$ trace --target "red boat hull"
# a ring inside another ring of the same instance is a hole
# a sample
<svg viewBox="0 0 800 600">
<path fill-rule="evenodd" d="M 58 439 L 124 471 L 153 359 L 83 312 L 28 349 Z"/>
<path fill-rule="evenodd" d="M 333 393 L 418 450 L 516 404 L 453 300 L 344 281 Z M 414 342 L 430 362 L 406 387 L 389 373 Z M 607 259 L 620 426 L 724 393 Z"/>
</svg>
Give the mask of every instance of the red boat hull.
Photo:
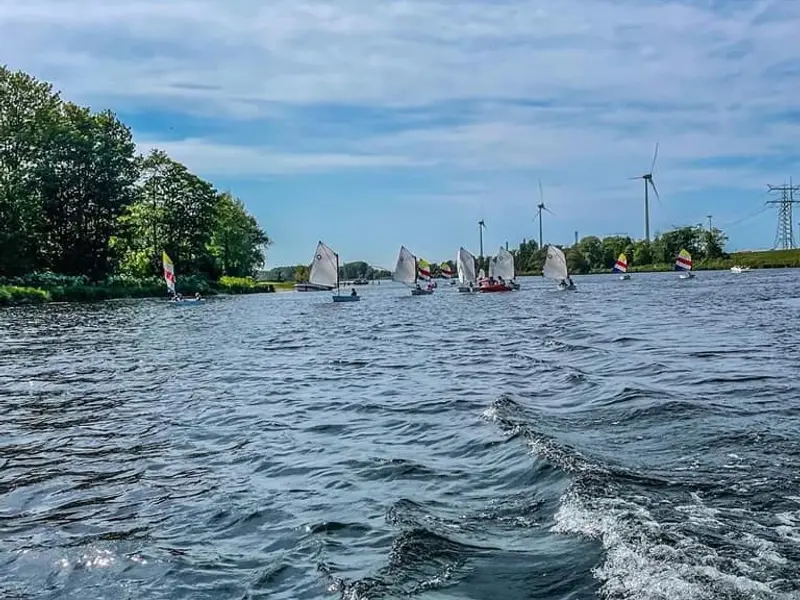
<svg viewBox="0 0 800 600">
<path fill-rule="evenodd" d="M 513 289 L 503 284 L 484 284 L 479 287 L 477 291 L 485 293 L 494 292 L 504 292 L 511 291 Z"/>
</svg>

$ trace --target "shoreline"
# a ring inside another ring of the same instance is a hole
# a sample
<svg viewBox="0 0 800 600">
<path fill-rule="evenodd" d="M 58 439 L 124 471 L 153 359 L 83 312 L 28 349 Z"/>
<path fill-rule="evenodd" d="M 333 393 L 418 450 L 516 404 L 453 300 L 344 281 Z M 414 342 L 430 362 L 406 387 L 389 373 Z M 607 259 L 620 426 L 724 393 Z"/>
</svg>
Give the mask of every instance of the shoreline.
<svg viewBox="0 0 800 600">
<path fill-rule="evenodd" d="M 153 279 L 143 280 L 128 279 L 91 283 L 75 278 L 47 274 L 40 276 L 34 275 L 0 282 L 0 307 L 5 307 L 59 303 L 101 302 L 106 300 L 144 298 L 167 298 L 168 294 L 163 281 Z M 258 282 L 251 278 L 236 278 L 224 277 L 217 281 L 208 281 L 200 279 L 188 279 L 184 282 L 179 281 L 177 286 L 178 292 L 188 297 L 198 292 L 203 296 L 259 294 L 293 291 L 293 283 L 277 282 Z"/>
</svg>

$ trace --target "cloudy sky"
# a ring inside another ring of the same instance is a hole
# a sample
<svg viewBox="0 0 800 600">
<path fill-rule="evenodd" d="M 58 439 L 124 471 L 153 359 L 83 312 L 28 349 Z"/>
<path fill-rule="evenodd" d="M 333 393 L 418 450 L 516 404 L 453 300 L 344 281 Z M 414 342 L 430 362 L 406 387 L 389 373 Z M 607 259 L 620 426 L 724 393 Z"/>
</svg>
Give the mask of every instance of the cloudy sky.
<svg viewBox="0 0 800 600">
<path fill-rule="evenodd" d="M 652 200 L 651 231 L 707 221 L 706 214 L 729 232 L 731 249 L 772 247 L 778 212 L 765 206 L 767 185 L 787 183 L 797 166 L 800 112 L 800 2 L 727 0 L 224 0 L 0 0 L 0 61 L 54 83 L 64 97 L 97 108 L 112 108 L 132 127 L 142 151 L 158 146 L 219 187 L 240 196 L 274 240 L 268 264 L 307 263 L 319 238 L 339 251 L 343 260 L 363 259 L 390 267 L 401 243 L 430 260 L 451 258 L 460 244 L 478 252 L 477 220 L 486 219 L 485 249 L 539 235 L 534 219 L 541 178 L 546 206 L 545 241 L 569 243 L 575 235 L 624 233 L 644 237 L 643 182 L 626 179 L 648 171 L 656 142 L 661 145 L 654 175 L 661 201 Z"/>
</svg>

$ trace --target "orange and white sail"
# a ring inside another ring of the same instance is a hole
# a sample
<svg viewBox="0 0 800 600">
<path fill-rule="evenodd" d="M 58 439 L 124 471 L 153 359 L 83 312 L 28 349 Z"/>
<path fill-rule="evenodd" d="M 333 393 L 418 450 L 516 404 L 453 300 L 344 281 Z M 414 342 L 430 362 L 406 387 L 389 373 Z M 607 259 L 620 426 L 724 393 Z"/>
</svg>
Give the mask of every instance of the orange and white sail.
<svg viewBox="0 0 800 600">
<path fill-rule="evenodd" d="M 626 273 L 628 270 L 628 262 L 625 253 L 621 253 L 617 259 L 613 269 L 614 272 L 622 273 Z"/>
<path fill-rule="evenodd" d="M 175 290 L 176 277 L 175 276 L 174 265 L 172 261 L 165 251 L 162 251 L 163 274 L 169 291 L 174 294 Z"/>
</svg>

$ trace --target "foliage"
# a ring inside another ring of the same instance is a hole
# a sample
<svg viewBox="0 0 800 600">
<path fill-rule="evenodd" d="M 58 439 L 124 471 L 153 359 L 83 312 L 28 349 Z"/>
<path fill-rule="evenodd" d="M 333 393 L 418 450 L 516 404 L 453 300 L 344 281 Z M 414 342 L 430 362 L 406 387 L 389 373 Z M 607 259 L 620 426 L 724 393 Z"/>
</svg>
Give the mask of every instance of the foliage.
<svg viewBox="0 0 800 600">
<path fill-rule="evenodd" d="M 89 282 L 104 282 L 99 288 L 108 289 L 107 280 L 116 275 L 129 275 L 140 281 L 161 275 L 161 250 L 165 250 L 174 262 L 179 281 L 189 289 L 199 286 L 183 279 L 193 275 L 212 282 L 222 276 L 251 277 L 264 261 L 264 250 L 271 241 L 237 198 L 218 190 L 158 149 L 145 156 L 138 156 L 131 132 L 111 111 L 96 112 L 61 99 L 51 86 L 25 74 L 0 67 L 0 277 L 19 277 L 32 272 L 49 272 L 85 277 L 81 283 L 42 281 L 42 290 L 70 289 L 73 294 L 83 285 L 86 296 L 105 294 Z"/>
<path fill-rule="evenodd" d="M 353 261 L 339 266 L 339 277 L 342 282 L 363 279 L 367 280 L 386 279 L 391 277 L 391 272 L 378 268 L 373 267 L 363 261 Z M 295 265 L 278 267 L 259 273 L 259 279 L 274 282 L 307 282 L 310 274 L 310 265 Z"/>
<path fill-rule="evenodd" d="M 4 286 L 0 285 L 0 306 L 4 306 L 30 304 L 36 304 L 50 301 L 50 295 L 48 292 L 38 288 L 15 286 Z"/>
</svg>

